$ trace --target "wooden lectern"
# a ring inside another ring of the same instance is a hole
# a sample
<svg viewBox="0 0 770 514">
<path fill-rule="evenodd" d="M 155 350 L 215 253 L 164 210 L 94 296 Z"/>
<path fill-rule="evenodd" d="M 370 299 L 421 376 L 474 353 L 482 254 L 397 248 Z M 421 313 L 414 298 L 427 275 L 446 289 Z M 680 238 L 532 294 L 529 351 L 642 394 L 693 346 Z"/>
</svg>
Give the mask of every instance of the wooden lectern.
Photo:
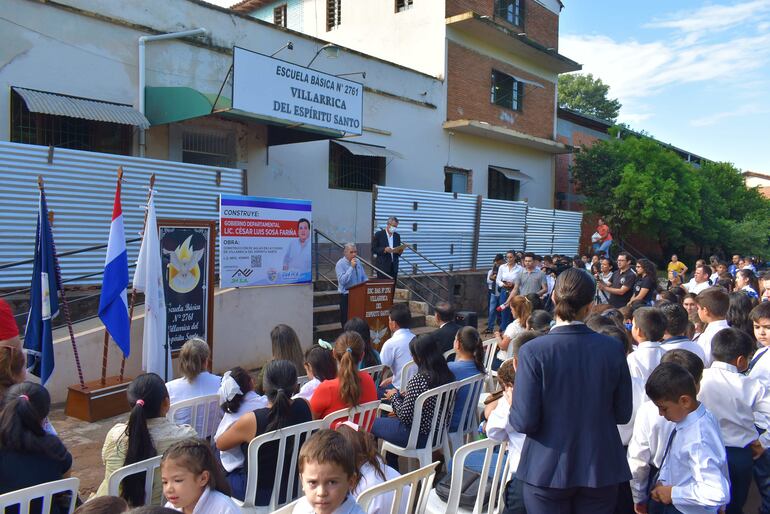
<svg viewBox="0 0 770 514">
<path fill-rule="evenodd" d="M 378 351 L 382 344 L 390 335 L 388 331 L 388 323 L 389 311 L 392 305 L 395 291 L 395 281 L 388 279 L 373 279 L 349 288 L 348 305 L 348 319 L 358 317 L 366 321 L 372 334 L 372 342 Z"/>
</svg>

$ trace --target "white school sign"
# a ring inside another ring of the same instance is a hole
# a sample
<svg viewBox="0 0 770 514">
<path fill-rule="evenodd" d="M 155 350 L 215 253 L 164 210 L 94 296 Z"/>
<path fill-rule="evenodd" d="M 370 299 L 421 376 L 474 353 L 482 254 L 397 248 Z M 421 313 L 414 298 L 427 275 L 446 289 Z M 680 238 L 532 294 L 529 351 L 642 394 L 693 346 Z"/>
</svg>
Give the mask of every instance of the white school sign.
<svg viewBox="0 0 770 514">
<path fill-rule="evenodd" d="M 340 131 L 349 134 L 362 135 L 363 85 L 358 83 L 240 48 L 233 47 L 233 109 L 280 121 Z"/>
</svg>

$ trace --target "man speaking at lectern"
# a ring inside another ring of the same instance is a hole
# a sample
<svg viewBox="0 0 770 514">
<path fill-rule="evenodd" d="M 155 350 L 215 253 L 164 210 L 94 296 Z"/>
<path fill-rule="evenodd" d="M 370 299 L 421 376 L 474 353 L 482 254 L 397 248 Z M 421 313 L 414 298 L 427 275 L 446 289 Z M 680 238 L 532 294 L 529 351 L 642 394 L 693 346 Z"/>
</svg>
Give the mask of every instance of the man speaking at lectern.
<svg viewBox="0 0 770 514">
<path fill-rule="evenodd" d="M 340 320 L 343 327 L 348 318 L 348 290 L 352 287 L 368 280 L 362 264 L 357 257 L 357 249 L 355 243 L 348 243 L 344 245 L 343 256 L 336 264 L 335 269 L 338 281 L 338 291 L 340 294 Z"/>
<path fill-rule="evenodd" d="M 399 248 L 401 244 L 400 234 L 396 232 L 399 220 L 395 217 L 389 217 L 385 228 L 375 233 L 372 247 L 372 251 L 375 262 L 375 266 L 384 272 L 395 280 L 397 276 L 400 254 L 403 252 L 403 248 Z M 377 271 L 378 278 L 388 278 L 379 271 Z"/>
</svg>

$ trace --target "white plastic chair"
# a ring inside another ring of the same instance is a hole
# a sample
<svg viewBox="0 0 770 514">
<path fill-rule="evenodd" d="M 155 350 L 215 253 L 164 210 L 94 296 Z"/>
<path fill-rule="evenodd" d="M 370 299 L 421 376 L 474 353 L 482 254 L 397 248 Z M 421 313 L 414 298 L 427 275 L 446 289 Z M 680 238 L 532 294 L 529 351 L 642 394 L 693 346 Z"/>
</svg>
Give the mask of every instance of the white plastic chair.
<svg viewBox="0 0 770 514">
<path fill-rule="evenodd" d="M 299 376 L 297 380 L 298 388 L 301 388 L 305 383 L 309 382 L 310 378 L 306 375 L 302 375 L 304 376 Z"/>
<path fill-rule="evenodd" d="M 364 491 L 358 496 L 357 501 L 364 512 L 368 511 L 369 505 L 374 498 L 382 494 L 393 493 L 393 499 L 389 510 L 390 514 L 401 514 L 424 513 L 428 498 L 428 493 L 432 488 L 438 462 L 434 462 L 414 471 L 372 487 Z M 405 487 L 409 490 L 406 513 L 399 512 Z"/>
<path fill-rule="evenodd" d="M 258 514 L 271 513 L 280 507 L 297 499 L 302 493 L 299 482 L 298 463 L 298 457 L 301 446 L 313 433 L 320 429 L 325 428 L 323 420 L 316 420 L 265 433 L 256 437 L 249 443 L 246 459 L 248 459 L 248 471 L 244 502 L 233 498 L 243 513 Z M 265 506 L 255 506 L 255 502 L 259 472 L 275 474 L 275 479 L 269 505 Z M 259 451 L 262 447 L 271 442 L 278 442 L 278 453 L 276 465 L 269 468 L 263 465 L 261 471 L 258 460 Z M 285 491 L 281 491 L 281 487 L 284 477 L 284 462 L 289 462 L 288 477 Z M 284 501 L 280 500 L 281 492 L 285 493 Z"/>
<path fill-rule="evenodd" d="M 408 440 L 406 446 L 402 447 L 388 441 L 382 440 L 381 454 L 384 458 L 387 452 L 400 456 L 417 459 L 421 468 L 432 462 L 432 453 L 437 450 L 445 450 L 449 422 L 452 412 L 459 382 L 451 382 L 451 383 L 431 389 L 419 395 L 415 403 L 413 419 Z M 427 438 L 424 447 L 418 449 L 417 445 L 420 435 L 420 426 L 426 402 L 431 399 L 435 401 Z"/>
<path fill-rule="evenodd" d="M 456 355 L 456 351 L 453 347 L 452 349 L 445 351 L 443 354 L 445 360 L 448 360 L 450 356 L 454 356 Z"/>
<path fill-rule="evenodd" d="M 496 372 L 491 369 L 496 356 L 497 350 L 497 340 L 494 338 L 483 341 L 484 355 L 484 365 L 487 375 L 485 386 L 486 392 L 494 392 L 497 385 L 496 382 Z"/>
<path fill-rule="evenodd" d="M 274 511 L 273 512 L 272 514 L 292 514 L 295 507 L 300 500 L 301 499 L 298 499 L 281 507 Z"/>
<path fill-rule="evenodd" d="M 403 367 L 400 373 L 401 381 L 401 386 L 400 388 L 403 392 L 406 388 L 409 380 L 415 375 L 417 371 L 417 365 L 413 360 L 409 360 Z"/>
<path fill-rule="evenodd" d="M 462 514 L 497 514 L 503 510 L 505 488 L 508 478 L 508 469 L 511 459 L 507 459 L 507 442 L 500 443 L 490 439 L 484 439 L 466 444 L 457 450 L 453 460 L 450 490 L 447 502 L 442 501 L 434 489 L 430 491 L 425 512 L 432 514 L 444 514 L 448 512 Z M 488 479 L 479 479 L 479 488 L 476 494 L 476 501 L 472 510 L 459 506 L 462 491 L 463 473 L 466 459 L 472 452 L 484 451 L 484 460 L 480 474 L 482 478 L 490 477 L 490 470 L 493 470 L 492 481 L 487 508 L 484 510 L 484 501 L 488 483 Z M 496 462 L 493 463 L 496 448 L 498 450 Z"/>
<path fill-rule="evenodd" d="M 463 387 L 467 387 L 467 393 L 464 399 L 462 409 L 459 413 L 460 416 L 456 430 L 448 432 L 447 441 L 448 445 L 444 447 L 445 459 L 449 462 L 453 454 L 458 448 L 464 444 L 467 436 L 476 432 L 478 426 L 477 407 L 481 393 L 484 387 L 485 375 L 479 372 L 478 374 L 456 382 L 458 391 L 457 396 Z M 450 423 L 450 429 L 455 420 L 453 418 Z"/>
<path fill-rule="evenodd" d="M 162 456 L 159 455 L 145 460 L 124 466 L 111 473 L 108 479 L 108 495 L 113 496 L 120 496 L 120 485 L 126 477 L 145 472 L 144 488 L 145 492 L 144 497 L 144 505 L 152 505 L 153 486 L 155 482 L 155 472 L 160 466 Z M 160 505 L 164 504 L 161 501 Z"/>
<path fill-rule="evenodd" d="M 377 416 L 381 402 L 376 400 L 350 408 L 338 410 L 327 415 L 323 418 L 324 428 L 333 428 L 334 421 L 343 421 L 347 419 L 363 428 L 365 431 L 369 432 L 373 423 Z"/>
<path fill-rule="evenodd" d="M 17 506 L 19 514 L 30 514 L 30 504 L 33 500 L 40 499 L 42 503 L 42 508 L 41 512 L 46 513 L 50 512 L 54 495 L 69 492 L 71 496 L 68 509 L 65 513 L 69 514 L 74 511 L 77 496 L 79 488 L 80 480 L 74 477 L 41 484 L 7 493 L 0 495 L 0 512 L 5 512 L 5 508 Z"/>
<path fill-rule="evenodd" d="M 372 366 L 365 368 L 361 369 L 361 371 L 366 372 L 371 376 L 374 382 L 375 386 L 379 387 L 380 383 L 382 380 L 383 376 L 386 366 L 381 364 L 379 365 Z"/>
<path fill-rule="evenodd" d="M 218 394 L 213 394 L 188 399 L 172 404 L 166 417 L 170 422 L 178 424 L 188 424 L 195 428 L 199 438 L 209 440 L 213 437 L 223 416 L 223 412 L 219 405 L 219 398 Z"/>
</svg>

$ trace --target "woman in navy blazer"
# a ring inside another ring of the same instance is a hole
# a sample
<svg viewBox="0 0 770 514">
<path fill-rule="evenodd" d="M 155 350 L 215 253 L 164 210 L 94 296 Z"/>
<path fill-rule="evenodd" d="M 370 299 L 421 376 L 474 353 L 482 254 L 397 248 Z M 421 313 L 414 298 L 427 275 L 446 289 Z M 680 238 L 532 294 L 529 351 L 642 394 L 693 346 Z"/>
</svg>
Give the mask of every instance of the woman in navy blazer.
<svg viewBox="0 0 770 514">
<path fill-rule="evenodd" d="M 595 295 L 594 279 L 583 270 L 575 268 L 562 272 L 557 279 L 553 293 L 556 324 L 548 333 L 529 342 L 520 349 L 510 417 L 512 428 L 527 435 L 516 476 L 524 485 L 524 501 L 528 514 L 583 513 L 597 514 L 614 512 L 619 482 L 630 480 L 631 476 L 616 424 L 628 423 L 632 414 L 632 387 L 624 349 L 619 341 L 592 331 L 583 324 Z"/>
</svg>

